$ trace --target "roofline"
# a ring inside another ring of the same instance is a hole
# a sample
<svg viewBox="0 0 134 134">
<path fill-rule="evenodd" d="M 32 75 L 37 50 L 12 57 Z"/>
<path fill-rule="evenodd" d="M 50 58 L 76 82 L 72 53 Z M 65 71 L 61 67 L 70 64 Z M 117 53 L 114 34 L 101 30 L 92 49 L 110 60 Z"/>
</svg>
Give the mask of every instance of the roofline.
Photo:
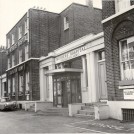
<svg viewBox="0 0 134 134">
<path fill-rule="evenodd" d="M 14 28 L 22 19 L 23 18 L 25 17 L 28 11 L 18 20 L 20 21 L 17 21 L 17 22 L 9 31 L 6 35 L 7 36 Z"/>
<path fill-rule="evenodd" d="M 83 6 L 88 7 L 87 5 L 76 3 L 72 2 L 74 3 L 72 3 L 68 6 L 62 11 L 58 14 L 60 14 L 69 8 L 73 5 Z"/>
</svg>

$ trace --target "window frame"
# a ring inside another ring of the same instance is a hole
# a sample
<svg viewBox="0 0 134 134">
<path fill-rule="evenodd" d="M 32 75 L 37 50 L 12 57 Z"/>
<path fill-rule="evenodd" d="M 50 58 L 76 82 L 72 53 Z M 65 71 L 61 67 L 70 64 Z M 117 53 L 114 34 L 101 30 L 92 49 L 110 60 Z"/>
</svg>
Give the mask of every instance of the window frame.
<svg viewBox="0 0 134 134">
<path fill-rule="evenodd" d="M 123 11 L 125 9 L 126 9 L 131 6 L 130 1 L 131 0 L 120 0 L 122 1 L 122 5 L 126 5 L 121 8 L 119 5 L 119 0 L 115 0 L 115 9 L 116 13 Z M 120 1 L 120 3 L 121 3 L 121 2 Z"/>
<path fill-rule="evenodd" d="M 22 61 L 22 49 L 20 49 L 19 52 L 19 63 L 23 62 Z"/>
<path fill-rule="evenodd" d="M 69 28 L 69 18 L 67 16 L 63 18 L 64 22 L 64 30 L 70 29 Z"/>
<path fill-rule="evenodd" d="M 124 62 L 128 62 L 129 64 L 129 70 L 133 69 L 131 67 L 131 61 L 134 61 L 134 59 L 130 59 L 129 52 L 128 48 L 129 50 L 129 43 L 130 43 L 134 42 L 134 36 L 131 36 L 131 37 L 123 39 L 119 41 L 119 58 L 120 66 L 121 76 L 121 80 L 125 80 L 125 77 L 123 68 L 123 62 L 126 63 Z M 128 60 L 124 60 L 124 61 L 122 59 L 122 42 L 125 41 L 126 39 L 127 45 L 127 49 L 128 53 L 127 51 L 128 55 L 127 53 L 128 57 Z M 133 80 L 134 80 L 133 78 L 131 79 L 131 77 L 127 80 Z"/>
<path fill-rule="evenodd" d="M 22 37 L 22 26 L 19 26 L 18 29 L 18 39 L 21 39 Z"/>
<path fill-rule="evenodd" d="M 15 44 L 15 35 L 13 33 L 11 36 L 12 41 L 12 45 Z"/>
</svg>

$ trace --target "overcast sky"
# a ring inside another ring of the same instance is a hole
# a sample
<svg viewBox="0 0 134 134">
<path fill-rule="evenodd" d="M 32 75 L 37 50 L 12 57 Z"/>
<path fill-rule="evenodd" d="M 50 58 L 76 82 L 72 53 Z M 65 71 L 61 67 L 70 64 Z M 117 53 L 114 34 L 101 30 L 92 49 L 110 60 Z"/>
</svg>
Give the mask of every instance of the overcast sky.
<svg viewBox="0 0 134 134">
<path fill-rule="evenodd" d="M 0 0 L 0 46 L 2 45 L 6 46 L 6 35 L 9 31 L 21 18 L 28 10 L 30 8 L 35 7 L 33 6 L 45 8 L 48 11 L 59 13 L 63 10 L 73 2 L 83 4 L 85 5 L 86 4 L 86 0 Z M 100 0 L 93 0 L 93 3 L 95 7 L 101 8 Z"/>
</svg>

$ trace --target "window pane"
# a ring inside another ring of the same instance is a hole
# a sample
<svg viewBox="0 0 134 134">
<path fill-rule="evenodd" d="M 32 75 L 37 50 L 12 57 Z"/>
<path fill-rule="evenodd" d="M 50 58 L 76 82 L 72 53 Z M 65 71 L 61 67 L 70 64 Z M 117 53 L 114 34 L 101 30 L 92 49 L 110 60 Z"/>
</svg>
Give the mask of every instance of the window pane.
<svg viewBox="0 0 134 134">
<path fill-rule="evenodd" d="M 127 45 L 127 41 L 126 40 L 122 42 L 122 47 L 121 45 L 122 48 L 121 53 L 122 57 L 122 61 L 124 61 L 128 60 L 128 52 Z"/>
<path fill-rule="evenodd" d="M 129 46 L 129 57 L 130 59 L 134 59 L 134 42 L 132 42 L 128 44 Z"/>
</svg>

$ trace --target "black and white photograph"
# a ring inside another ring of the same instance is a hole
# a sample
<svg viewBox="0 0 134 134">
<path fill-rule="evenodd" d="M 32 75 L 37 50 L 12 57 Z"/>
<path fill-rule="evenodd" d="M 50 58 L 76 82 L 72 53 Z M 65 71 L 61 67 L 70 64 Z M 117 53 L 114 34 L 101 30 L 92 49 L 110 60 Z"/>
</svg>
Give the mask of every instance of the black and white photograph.
<svg viewBox="0 0 134 134">
<path fill-rule="evenodd" d="M 0 0 L 0 134 L 21 134 L 70 133 L 85 133 L 94 134 L 99 133 L 104 134 L 125 133 L 134 133 L 134 0 Z"/>
</svg>

